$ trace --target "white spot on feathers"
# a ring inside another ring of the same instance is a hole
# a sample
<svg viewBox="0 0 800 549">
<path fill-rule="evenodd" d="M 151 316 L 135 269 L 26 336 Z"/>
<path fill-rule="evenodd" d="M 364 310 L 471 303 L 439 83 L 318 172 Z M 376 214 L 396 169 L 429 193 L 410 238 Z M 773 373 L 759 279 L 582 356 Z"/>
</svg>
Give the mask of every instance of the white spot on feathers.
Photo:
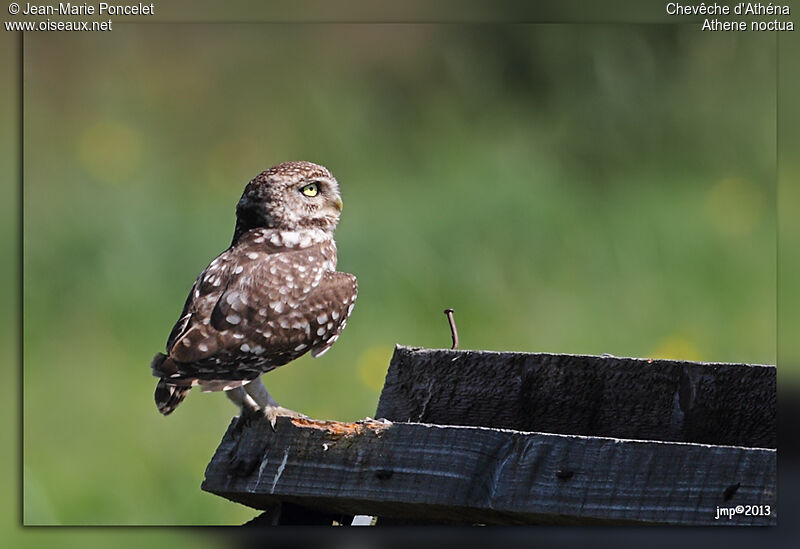
<svg viewBox="0 0 800 549">
<path fill-rule="evenodd" d="M 317 316 L 316 321 L 317 319 L 317 323 L 321 325 L 327 322 L 328 321 L 328 317 L 326 313 L 322 313 L 321 315 Z"/>
<path fill-rule="evenodd" d="M 246 254 L 249 259 L 254 260 L 258 258 L 259 256 L 259 254 L 255 252 L 249 252 Z"/>
<path fill-rule="evenodd" d="M 295 231 L 286 231 L 281 234 L 284 245 L 288 247 L 293 247 L 297 246 L 300 242 L 300 235 Z"/>
<path fill-rule="evenodd" d="M 246 343 L 245 343 L 240 346 L 240 350 L 244 352 L 249 352 L 250 350 L 250 346 Z"/>
<path fill-rule="evenodd" d="M 206 344 L 202 343 L 201 343 L 199 344 L 198 345 L 198 349 L 202 352 L 206 352 L 208 351 L 208 347 Z"/>
<path fill-rule="evenodd" d="M 305 344 L 301 344 L 296 347 L 295 346 L 295 351 L 301 351 L 307 348 L 307 345 Z"/>
<path fill-rule="evenodd" d="M 238 274 L 242 272 L 243 270 L 243 266 L 239 265 L 238 265 L 233 269 L 234 274 Z"/>
<path fill-rule="evenodd" d="M 226 316 L 226 321 L 231 324 L 235 325 L 240 323 L 241 319 L 242 318 L 238 315 L 234 314 L 230 314 Z"/>
</svg>

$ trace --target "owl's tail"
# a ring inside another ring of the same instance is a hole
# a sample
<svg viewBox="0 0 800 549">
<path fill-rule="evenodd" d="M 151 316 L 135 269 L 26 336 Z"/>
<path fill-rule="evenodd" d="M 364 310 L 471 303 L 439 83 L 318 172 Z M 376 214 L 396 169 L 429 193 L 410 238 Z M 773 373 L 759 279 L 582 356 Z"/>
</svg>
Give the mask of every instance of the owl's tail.
<svg viewBox="0 0 800 549">
<path fill-rule="evenodd" d="M 191 386 L 183 386 L 170 383 L 164 378 L 161 378 L 157 384 L 154 395 L 155 402 L 160 413 L 166 416 L 170 414 L 184 399 L 191 389 Z M 159 353 L 154 358 L 151 364 L 151 368 L 156 375 L 163 372 L 165 366 L 172 365 L 171 361 L 168 361 L 166 355 Z"/>
<path fill-rule="evenodd" d="M 155 401 L 159 412 L 165 416 L 170 414 L 184 399 L 192 387 L 180 386 L 168 383 L 166 380 L 162 379 L 157 384 L 154 395 Z"/>
</svg>

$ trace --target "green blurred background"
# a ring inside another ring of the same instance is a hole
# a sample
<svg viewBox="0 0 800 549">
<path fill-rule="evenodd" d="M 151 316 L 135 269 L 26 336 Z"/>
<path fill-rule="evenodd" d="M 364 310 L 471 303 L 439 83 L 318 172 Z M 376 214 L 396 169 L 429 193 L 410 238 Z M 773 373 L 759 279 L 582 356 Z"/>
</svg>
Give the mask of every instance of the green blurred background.
<svg viewBox="0 0 800 549">
<path fill-rule="evenodd" d="M 340 181 L 345 207 L 337 237 L 340 269 L 357 274 L 361 291 L 352 318 L 336 346 L 321 359 L 303 358 L 264 377 L 268 388 L 282 404 L 315 417 L 352 420 L 373 414 L 394 344 L 449 347 L 444 307 L 454 307 L 463 348 L 596 354 L 765 363 L 776 362 L 776 43 L 774 34 L 700 33 L 694 25 L 503 25 L 303 24 L 118 25 L 110 35 L 38 33 L 25 40 L 24 269 L 24 523 L 29 524 L 237 524 L 258 513 L 198 490 L 204 469 L 236 409 L 221 395 L 192 394 L 174 415 L 163 419 L 153 405 L 149 360 L 163 345 L 194 278 L 231 240 L 235 203 L 248 179 L 281 160 L 306 159 L 328 166 Z"/>
</svg>

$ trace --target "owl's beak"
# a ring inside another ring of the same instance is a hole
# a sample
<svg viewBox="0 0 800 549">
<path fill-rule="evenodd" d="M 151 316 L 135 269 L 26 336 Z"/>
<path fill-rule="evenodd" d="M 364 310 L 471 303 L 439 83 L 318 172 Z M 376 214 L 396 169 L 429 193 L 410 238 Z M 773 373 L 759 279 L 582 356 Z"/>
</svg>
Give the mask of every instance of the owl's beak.
<svg viewBox="0 0 800 549">
<path fill-rule="evenodd" d="M 332 203 L 341 213 L 343 206 L 343 204 L 341 198 L 337 196 L 332 202 Z"/>
</svg>

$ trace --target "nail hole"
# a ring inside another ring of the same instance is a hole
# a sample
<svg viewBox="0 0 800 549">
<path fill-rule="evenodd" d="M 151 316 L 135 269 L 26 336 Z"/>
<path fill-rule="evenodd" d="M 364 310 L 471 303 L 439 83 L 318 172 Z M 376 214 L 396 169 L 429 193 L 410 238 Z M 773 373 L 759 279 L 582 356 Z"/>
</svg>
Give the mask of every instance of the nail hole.
<svg viewBox="0 0 800 549">
<path fill-rule="evenodd" d="M 724 490 L 723 495 L 724 501 L 729 501 L 735 494 L 740 487 L 740 483 L 738 483 L 729 486 Z"/>
<path fill-rule="evenodd" d="M 380 480 L 386 480 L 392 477 L 393 475 L 393 471 L 391 470 L 382 469 L 375 472 L 375 477 Z"/>
<path fill-rule="evenodd" d="M 567 480 L 573 477 L 574 473 L 574 471 L 566 470 L 557 470 L 555 474 L 556 474 L 556 477 L 560 480 Z"/>
</svg>

